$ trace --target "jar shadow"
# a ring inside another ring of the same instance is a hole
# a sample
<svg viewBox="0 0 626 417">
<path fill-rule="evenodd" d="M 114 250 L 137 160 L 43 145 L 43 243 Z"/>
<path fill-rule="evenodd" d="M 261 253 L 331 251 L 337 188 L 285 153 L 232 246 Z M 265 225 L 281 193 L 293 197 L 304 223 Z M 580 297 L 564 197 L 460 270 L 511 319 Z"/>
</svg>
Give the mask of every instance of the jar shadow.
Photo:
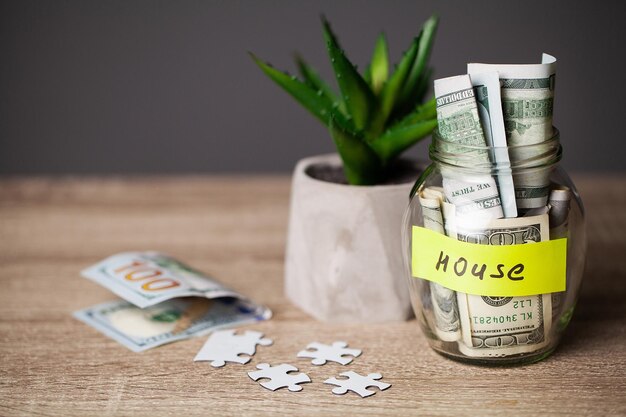
<svg viewBox="0 0 626 417">
<path fill-rule="evenodd" d="M 560 346 L 553 355 L 554 360 L 564 355 L 608 355 L 620 349 L 623 344 L 623 328 L 626 317 L 626 265 L 621 246 L 611 242 L 593 241 L 589 240 L 587 262 L 580 294 L 573 317 L 561 341 Z"/>
</svg>

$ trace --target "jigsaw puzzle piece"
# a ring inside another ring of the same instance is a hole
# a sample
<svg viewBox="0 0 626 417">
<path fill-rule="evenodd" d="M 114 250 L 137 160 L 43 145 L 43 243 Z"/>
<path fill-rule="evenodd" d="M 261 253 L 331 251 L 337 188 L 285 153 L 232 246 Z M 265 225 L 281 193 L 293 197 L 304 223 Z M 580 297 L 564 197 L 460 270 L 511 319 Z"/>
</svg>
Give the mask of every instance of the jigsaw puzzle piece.
<svg viewBox="0 0 626 417">
<path fill-rule="evenodd" d="M 309 376 L 304 373 L 293 374 L 289 372 L 293 372 L 298 371 L 298 368 L 288 364 L 283 364 L 275 366 L 271 366 L 265 362 L 256 366 L 258 370 L 249 372 L 247 373 L 252 380 L 256 381 L 263 378 L 268 378 L 270 381 L 261 382 L 260 385 L 267 389 L 274 391 L 280 388 L 287 387 L 290 392 L 298 392 L 304 388 L 298 384 L 311 382 Z"/>
<path fill-rule="evenodd" d="M 353 359 L 359 356 L 363 352 L 359 349 L 347 349 L 348 343 L 341 341 L 335 341 L 332 345 L 328 345 L 317 342 L 310 343 L 307 347 L 307 350 L 303 350 L 298 353 L 297 357 L 314 359 L 310 362 L 314 365 L 323 365 L 329 361 L 335 362 L 344 365 L 351 363 Z"/>
<path fill-rule="evenodd" d="M 242 364 L 246 364 L 251 360 L 251 356 L 240 356 L 243 355 L 254 355 L 256 351 L 256 346 L 259 345 L 267 346 L 273 343 L 271 339 L 264 338 L 262 333 L 255 331 L 247 331 L 242 334 L 235 334 L 235 330 L 230 329 L 213 332 L 209 337 L 194 359 L 194 361 L 210 361 L 213 367 L 223 367 L 227 361 Z"/>
<path fill-rule="evenodd" d="M 345 395 L 348 391 L 352 391 L 363 397 L 367 397 L 375 394 L 375 391 L 366 389 L 372 386 L 377 387 L 382 391 L 391 387 L 391 384 L 377 381 L 382 378 L 382 375 L 378 373 L 372 373 L 366 376 L 364 376 L 352 371 L 340 373 L 341 376 L 347 377 L 347 379 L 341 379 L 331 378 L 324 381 L 325 384 L 336 385 L 337 387 L 333 388 L 332 393 L 339 395 Z"/>
</svg>

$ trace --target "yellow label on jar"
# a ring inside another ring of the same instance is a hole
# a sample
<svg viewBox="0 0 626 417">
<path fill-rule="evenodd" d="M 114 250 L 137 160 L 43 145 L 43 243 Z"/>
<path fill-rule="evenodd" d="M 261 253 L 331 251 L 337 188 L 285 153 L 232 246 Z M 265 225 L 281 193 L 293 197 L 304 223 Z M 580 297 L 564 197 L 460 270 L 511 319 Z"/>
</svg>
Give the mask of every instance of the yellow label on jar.
<svg viewBox="0 0 626 417">
<path fill-rule="evenodd" d="M 524 296 L 566 291 L 566 262 L 567 238 L 516 245 L 484 245 L 462 242 L 422 227 L 412 226 L 412 276 L 432 281 L 452 290 L 470 294 L 498 297 Z"/>
</svg>

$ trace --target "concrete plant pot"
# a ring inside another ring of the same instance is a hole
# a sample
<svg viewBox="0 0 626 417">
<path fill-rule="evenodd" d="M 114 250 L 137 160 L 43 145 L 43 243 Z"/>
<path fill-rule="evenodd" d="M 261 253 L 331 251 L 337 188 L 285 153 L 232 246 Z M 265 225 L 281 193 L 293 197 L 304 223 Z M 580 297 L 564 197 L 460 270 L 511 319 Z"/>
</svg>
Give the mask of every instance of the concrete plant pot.
<svg viewBox="0 0 626 417">
<path fill-rule="evenodd" d="M 285 268 L 285 286 L 288 299 L 318 320 L 338 322 L 379 322 L 407 320 L 412 314 L 402 257 L 401 240 L 401 222 L 411 188 L 420 171 L 416 164 L 403 160 L 397 185 L 354 186 L 321 179 L 328 173 L 340 172 L 341 159 L 335 154 L 305 158 L 296 165 L 293 177 Z"/>
</svg>

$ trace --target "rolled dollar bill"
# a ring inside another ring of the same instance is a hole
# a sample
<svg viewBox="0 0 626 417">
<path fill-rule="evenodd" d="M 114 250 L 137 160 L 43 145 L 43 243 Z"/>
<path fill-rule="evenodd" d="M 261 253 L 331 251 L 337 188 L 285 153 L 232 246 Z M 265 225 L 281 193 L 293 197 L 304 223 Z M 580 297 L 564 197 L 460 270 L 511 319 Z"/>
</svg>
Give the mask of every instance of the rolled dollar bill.
<svg viewBox="0 0 626 417">
<path fill-rule="evenodd" d="M 430 187 L 425 187 L 421 192 L 420 194 L 423 198 L 432 199 L 440 201 L 444 201 L 445 198 L 444 193 L 443 187 L 433 186 L 428 186 Z"/>
<path fill-rule="evenodd" d="M 495 179 L 490 175 L 491 167 L 485 136 L 480 121 L 473 87 L 469 75 L 463 75 L 435 80 L 434 85 L 436 100 L 439 134 L 444 140 L 437 145 L 446 162 L 441 165 L 444 192 L 447 200 L 455 206 L 457 216 L 496 218 L 503 218 L 503 210 Z M 482 167 L 482 171 L 467 171 L 468 160 L 472 162 L 469 168 Z"/>
<path fill-rule="evenodd" d="M 543 53 L 541 64 L 497 64 L 469 63 L 467 67 L 469 74 L 496 71 L 500 78 L 503 113 L 508 146 L 525 145 L 543 142 L 551 137 L 553 133 L 552 121 L 556 64 L 556 57 Z"/>
<path fill-rule="evenodd" d="M 441 340 L 451 342 L 459 340 L 461 335 L 460 330 L 459 315 L 455 291 L 449 289 L 433 282 L 429 282 L 431 301 L 433 308 L 434 322 L 435 332 Z M 425 187 L 418 195 L 419 202 L 421 206 L 424 223 L 424 227 L 438 233 L 445 234 L 443 215 L 442 216 L 443 191 L 434 187 Z"/>
<path fill-rule="evenodd" d="M 432 230 L 438 233 L 445 234 L 441 204 L 443 200 L 443 193 L 432 189 L 429 186 L 419 192 L 418 199 L 422 210 L 422 214 L 425 228 Z"/>
<path fill-rule="evenodd" d="M 556 57 L 543 53 L 541 64 L 492 64 L 472 63 L 468 64 L 468 72 L 475 73 L 490 71 L 497 71 L 500 79 L 503 114 L 508 146 L 512 147 L 508 152 L 514 167 L 525 161 L 542 155 L 541 147 L 523 147 L 544 142 L 551 138 L 554 133 L 552 123 L 556 62 Z M 522 209 L 546 206 L 550 187 L 550 168 L 544 168 L 514 174 L 517 208 Z"/>
<path fill-rule="evenodd" d="M 504 217 L 510 218 L 517 217 L 517 210 L 514 185 L 507 146 L 507 142 L 503 117 L 498 73 L 494 71 L 474 73 L 468 70 L 475 92 L 479 115 L 487 145 L 492 147 L 490 157 L 494 165 L 494 172 L 503 209 Z"/>
</svg>

